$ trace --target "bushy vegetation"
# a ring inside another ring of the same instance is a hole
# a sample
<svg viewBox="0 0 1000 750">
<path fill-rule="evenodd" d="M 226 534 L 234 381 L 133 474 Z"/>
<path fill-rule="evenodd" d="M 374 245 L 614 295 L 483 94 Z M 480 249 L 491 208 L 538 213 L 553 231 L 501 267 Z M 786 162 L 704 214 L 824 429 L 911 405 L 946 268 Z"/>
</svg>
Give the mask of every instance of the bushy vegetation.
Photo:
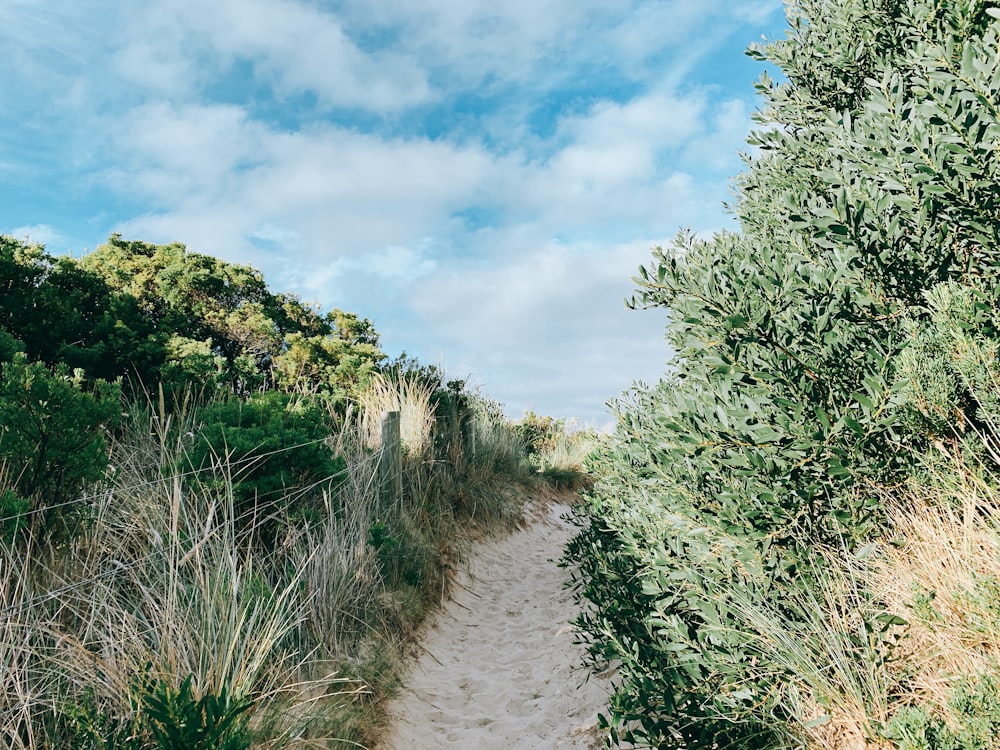
<svg viewBox="0 0 1000 750">
<path fill-rule="evenodd" d="M 83 260 L 50 257 L 40 247 L 0 237 L 0 704 L 0 746 L 22 750 L 49 748 L 140 749 L 355 746 L 371 743 L 379 729 L 379 704 L 395 688 L 401 653 L 426 612 L 443 597 L 470 528 L 487 531 L 516 523 L 532 473 L 523 442 L 497 403 L 409 357 L 386 363 L 372 323 L 340 310 L 326 315 L 292 298 L 269 291 L 257 271 L 172 246 L 125 241 L 117 236 Z M 380 423 L 386 410 L 401 412 L 403 448 L 399 491 L 388 492 Z"/>
<path fill-rule="evenodd" d="M 578 492 L 591 486 L 592 479 L 586 467 L 587 460 L 601 440 L 601 435 L 592 429 L 578 429 L 576 424 L 563 419 L 557 419 L 528 411 L 515 425 L 517 432 L 525 444 L 529 460 L 543 481 L 556 489 Z"/>
<path fill-rule="evenodd" d="M 5 522 L 7 528 L 23 525 L 30 519 L 40 528 L 54 528 L 56 519 L 64 521 L 74 515 L 69 503 L 86 484 L 102 478 L 107 461 L 107 436 L 118 420 L 120 409 L 118 384 L 99 381 L 88 387 L 79 369 L 71 375 L 64 364 L 51 370 L 40 362 L 28 362 L 23 353 L 18 352 L 0 366 L 0 461 L 6 480 L 6 509 L 9 513 L 20 503 L 24 512 Z"/>
<path fill-rule="evenodd" d="M 113 380 L 122 376 L 136 393 L 162 383 L 169 393 L 181 393 L 193 386 L 207 396 L 228 392 L 241 396 L 268 390 L 305 393 L 324 393 L 341 400 L 363 388 L 368 375 L 384 361 L 372 323 L 339 309 L 325 314 L 291 296 L 270 291 L 257 270 L 189 251 L 181 244 L 157 245 L 112 236 L 107 243 L 81 259 L 48 256 L 42 247 L 6 237 L 0 239 L 0 326 L 32 360 L 82 370 L 89 379 Z"/>
<path fill-rule="evenodd" d="M 917 541 L 897 537 L 910 523 L 894 521 L 891 498 L 939 481 L 939 455 L 953 456 L 989 488 L 998 477 L 998 368 L 1000 215 L 997 210 L 1000 132 L 1000 12 L 992 2 L 939 3 L 928 0 L 798 0 L 788 3 L 788 37 L 752 47 L 749 53 L 782 69 L 781 82 L 763 75 L 757 87 L 764 99 L 747 171 L 737 180 L 735 205 L 741 230 L 704 240 L 685 233 L 638 273 L 636 305 L 667 309 L 672 362 L 662 383 L 630 391 L 617 402 L 618 431 L 591 466 L 600 481 L 578 516 L 582 531 L 568 551 L 568 561 L 578 566 L 577 588 L 590 607 L 581 620 L 595 664 L 616 663 L 619 676 L 608 719 L 612 741 L 667 748 L 890 747 L 995 747 L 996 661 L 985 657 L 969 672 L 927 662 L 929 653 L 916 647 L 915 603 L 943 593 L 934 588 L 912 591 L 912 602 L 890 597 L 871 577 L 891 560 L 904 560 Z M 988 582 L 1000 569 L 993 558 L 987 580 L 959 589 L 988 610 L 996 602 Z M 977 499 L 964 527 L 989 526 L 997 508 L 968 484 Z M 931 696 L 927 685 L 948 685 L 946 700 Z M 909 582 L 899 562 L 889 576 Z M 934 496 L 931 508 L 948 507 L 947 498 Z"/>
</svg>

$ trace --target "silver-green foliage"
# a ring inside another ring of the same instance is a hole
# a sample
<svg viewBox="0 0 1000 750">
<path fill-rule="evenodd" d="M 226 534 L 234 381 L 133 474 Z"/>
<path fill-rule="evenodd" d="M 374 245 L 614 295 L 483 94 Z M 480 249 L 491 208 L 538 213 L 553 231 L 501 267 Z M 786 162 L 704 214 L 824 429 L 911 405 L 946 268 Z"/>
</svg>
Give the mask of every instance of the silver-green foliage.
<svg viewBox="0 0 1000 750">
<path fill-rule="evenodd" d="M 760 149 L 736 184 L 741 231 L 703 241 L 685 235 L 639 272 L 637 305 L 669 310 L 668 339 L 674 352 L 669 374 L 657 387 L 635 389 L 617 404 L 620 429 L 596 469 L 604 477 L 581 517 L 583 531 L 568 553 L 580 566 L 579 591 L 595 605 L 584 621 L 594 659 L 613 658 L 621 662 L 621 682 L 611 702 L 612 737 L 660 747 L 777 747 L 798 741 L 785 699 L 782 667 L 747 645 L 760 634 L 748 633 L 732 602 L 754 597 L 780 615 L 788 631 L 807 633 L 791 592 L 807 591 L 824 575 L 813 551 L 820 544 L 851 548 L 879 532 L 881 507 L 867 488 L 905 473 L 907 450 L 923 448 L 960 412 L 963 423 L 988 427 L 981 402 L 966 397 L 986 370 L 981 361 L 946 355 L 944 309 L 979 304 L 985 312 L 959 318 L 992 358 L 1000 234 L 1000 63 L 997 12 L 992 3 L 918 0 L 800 0 L 789 4 L 790 30 L 785 40 L 754 47 L 751 54 L 781 66 L 786 81 L 760 80 L 762 129 L 751 141 Z M 874 615 L 853 650 L 858 661 L 890 658 L 893 618 Z M 934 371 L 932 354 L 950 359 L 946 368 Z M 926 405 L 933 392 L 940 421 Z"/>
</svg>

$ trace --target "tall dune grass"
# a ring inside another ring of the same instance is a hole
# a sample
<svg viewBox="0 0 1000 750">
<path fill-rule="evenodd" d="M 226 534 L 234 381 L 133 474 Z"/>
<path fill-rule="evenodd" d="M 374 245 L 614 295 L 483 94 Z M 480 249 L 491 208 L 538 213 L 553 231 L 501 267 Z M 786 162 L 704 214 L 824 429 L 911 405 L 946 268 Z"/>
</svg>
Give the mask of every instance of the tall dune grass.
<svg viewBox="0 0 1000 750">
<path fill-rule="evenodd" d="M 434 410 L 431 404 L 434 388 L 432 384 L 424 380 L 398 372 L 393 373 L 373 375 L 366 390 L 361 394 L 360 405 L 362 410 L 361 423 L 365 442 L 372 450 L 380 447 L 381 420 L 386 412 L 395 411 L 400 413 L 400 438 L 409 455 L 422 457 L 430 447 L 431 434 L 434 424 Z"/>
<path fill-rule="evenodd" d="M 468 505 L 487 486 L 519 478 L 515 444 L 505 444 L 501 424 L 471 422 L 478 438 L 476 446 L 459 444 L 460 466 L 434 455 L 431 426 L 435 423 L 428 389 L 402 381 L 378 381 L 362 412 L 350 411 L 328 443 L 348 464 L 341 476 L 291 491 L 314 494 L 319 515 L 286 520 L 267 547 L 252 532 L 263 519 L 236 517 L 232 486 L 246 466 L 219 455 L 210 467 L 185 464 L 188 449 L 198 437 L 198 412 L 182 404 L 170 414 L 162 402 L 133 410 L 112 447 L 109 477 L 66 510 L 79 528 L 74 536 L 51 537 L 37 529 L 0 548 L 0 746 L 26 750 L 67 747 L 158 747 L 153 738 L 153 693 L 178 701 L 189 686 L 191 701 L 222 696 L 226 705 L 247 707 L 237 726 L 260 747 L 348 747 L 370 742 L 378 728 L 378 701 L 392 689 L 403 643 L 446 589 L 461 517 L 475 514 L 483 523 L 519 513 L 520 497 L 507 492 L 488 515 Z M 408 448 L 403 495 L 387 506 L 379 487 L 379 452 L 370 448 L 370 430 L 387 408 L 401 408 Z"/>
<path fill-rule="evenodd" d="M 162 477 L 160 467 L 182 465 L 164 452 L 183 450 L 183 432 L 177 441 L 166 419 L 153 419 L 145 431 L 131 429 L 112 451 L 113 480 L 82 502 L 88 519 L 83 532 L 70 542 L 51 543 L 41 537 L 0 552 L 4 573 L 17 568 L 20 577 L 5 576 L 3 633 L 0 648 L 14 669 L 5 669 L 6 696 L 23 696 L 15 710 L 32 721 L 0 722 L 0 735 L 10 746 L 31 748 L 72 746 L 80 729 L 103 734 L 134 723 L 145 682 L 179 686 L 189 675 L 195 696 L 233 694 L 264 706 L 280 694 L 307 688 L 300 677 L 310 654 L 296 650 L 293 635 L 311 613 L 313 597 L 303 583 L 308 567 L 289 568 L 283 550 L 262 551 L 240 536 L 230 494 L 204 494 L 177 473 Z M 344 691 L 343 680 L 312 678 L 307 690 Z"/>
</svg>

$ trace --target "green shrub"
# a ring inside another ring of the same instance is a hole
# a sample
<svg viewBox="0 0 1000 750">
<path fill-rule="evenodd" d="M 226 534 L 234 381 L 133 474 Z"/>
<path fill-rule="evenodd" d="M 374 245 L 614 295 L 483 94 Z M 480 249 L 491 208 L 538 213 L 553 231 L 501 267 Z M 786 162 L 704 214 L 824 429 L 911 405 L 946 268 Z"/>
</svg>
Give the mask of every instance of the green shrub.
<svg viewBox="0 0 1000 750">
<path fill-rule="evenodd" d="M 120 391 L 118 385 L 100 381 L 88 389 L 79 372 L 71 374 L 61 367 L 51 372 L 43 363 L 29 363 L 23 355 L 19 354 L 0 366 L 0 463 L 4 464 L 14 492 L 20 497 L 30 499 L 34 510 L 63 505 L 75 499 L 85 484 L 101 479 L 107 467 L 108 453 L 106 434 L 120 418 Z M 72 508 L 62 508 L 59 514 L 64 517 L 72 515 Z M 46 512 L 39 522 L 46 523 L 52 516 Z"/>
<path fill-rule="evenodd" d="M 30 510 L 32 505 L 30 500 L 19 496 L 11 489 L 0 492 L 0 541 L 9 543 L 16 539 L 19 533 L 29 523 L 27 514 Z"/>
<path fill-rule="evenodd" d="M 759 150 L 736 185 L 741 234 L 721 233 L 706 241 L 686 234 L 639 272 L 636 305 L 668 310 L 668 339 L 674 354 L 667 377 L 653 388 L 637 388 L 617 402 L 618 432 L 596 464 L 595 500 L 578 511 L 584 531 L 568 558 L 581 566 L 580 593 L 595 605 L 583 619 L 594 659 L 620 659 L 622 676 L 612 700 L 610 721 L 619 739 L 662 748 L 777 747 L 798 734 L 781 699 L 789 678 L 778 663 L 746 647 L 735 605 L 750 597 L 760 611 L 778 610 L 791 633 L 809 620 L 787 603 L 815 592 L 822 579 L 821 545 L 849 552 L 883 531 L 883 508 L 872 487 L 901 481 L 912 469 L 912 456 L 964 429 L 995 445 L 995 404 L 985 384 L 997 351 L 994 336 L 1000 218 L 995 206 L 1000 164 L 994 157 L 1000 135 L 997 10 L 992 3 L 949 4 L 920 0 L 800 0 L 788 4 L 791 29 L 787 38 L 750 50 L 782 68 L 783 82 L 761 77 L 763 129 L 750 140 Z M 893 635 L 875 629 L 875 652 L 892 649 Z M 972 327 L 975 348 L 955 332 Z"/>
<path fill-rule="evenodd" d="M 212 402 L 200 411 L 201 425 L 187 459 L 195 469 L 206 470 L 214 466 L 230 474 L 220 486 L 231 486 L 238 517 L 251 514 L 265 527 L 274 525 L 268 518 L 309 516 L 315 509 L 321 489 L 340 479 L 345 467 L 344 459 L 334 456 L 327 442 L 332 427 L 327 413 L 316 402 L 274 391 L 250 397 L 245 401 L 234 398 Z"/>
<path fill-rule="evenodd" d="M 531 411 L 527 411 L 522 418 L 515 423 L 515 428 L 518 434 L 525 443 L 527 455 L 539 454 L 549 452 L 555 449 L 558 439 L 564 432 L 566 425 L 566 419 L 556 419 L 550 416 L 540 416 Z"/>
<path fill-rule="evenodd" d="M 1000 735 L 1000 676 L 993 674 L 984 674 L 979 676 L 966 676 L 957 680 L 949 700 L 949 709 L 958 722 L 958 726 L 951 726 L 942 719 L 929 713 L 920 706 L 909 706 L 899 710 L 885 730 L 884 736 L 892 741 L 901 750 L 993 750 Z"/>
<path fill-rule="evenodd" d="M 376 551 L 384 578 L 393 588 L 402 584 L 414 587 L 419 586 L 427 575 L 429 566 L 433 564 L 433 547 L 411 520 L 401 516 L 393 524 L 395 528 L 391 529 L 385 522 L 377 521 L 368 530 L 368 544 Z"/>
</svg>

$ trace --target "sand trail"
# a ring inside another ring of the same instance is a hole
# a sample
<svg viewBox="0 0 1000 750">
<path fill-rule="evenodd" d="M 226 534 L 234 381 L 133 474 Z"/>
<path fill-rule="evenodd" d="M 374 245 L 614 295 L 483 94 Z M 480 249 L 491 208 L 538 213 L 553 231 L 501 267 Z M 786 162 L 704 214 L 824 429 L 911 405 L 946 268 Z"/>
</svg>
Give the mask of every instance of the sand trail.
<svg viewBox="0 0 1000 750">
<path fill-rule="evenodd" d="M 571 621 L 577 611 L 564 585 L 569 573 L 555 564 L 575 529 L 560 517 L 569 510 L 555 501 L 537 501 L 526 510 L 526 525 L 505 538 L 479 543 L 454 587 L 454 598 L 445 604 L 421 639 L 421 654 L 412 666 L 399 697 L 388 706 L 392 724 L 381 747 L 387 750 L 450 748 L 544 750 L 548 748 L 598 748 L 596 714 L 604 708 L 608 690 L 607 678 L 589 677 L 579 667 L 583 649 L 574 643 Z"/>
</svg>

